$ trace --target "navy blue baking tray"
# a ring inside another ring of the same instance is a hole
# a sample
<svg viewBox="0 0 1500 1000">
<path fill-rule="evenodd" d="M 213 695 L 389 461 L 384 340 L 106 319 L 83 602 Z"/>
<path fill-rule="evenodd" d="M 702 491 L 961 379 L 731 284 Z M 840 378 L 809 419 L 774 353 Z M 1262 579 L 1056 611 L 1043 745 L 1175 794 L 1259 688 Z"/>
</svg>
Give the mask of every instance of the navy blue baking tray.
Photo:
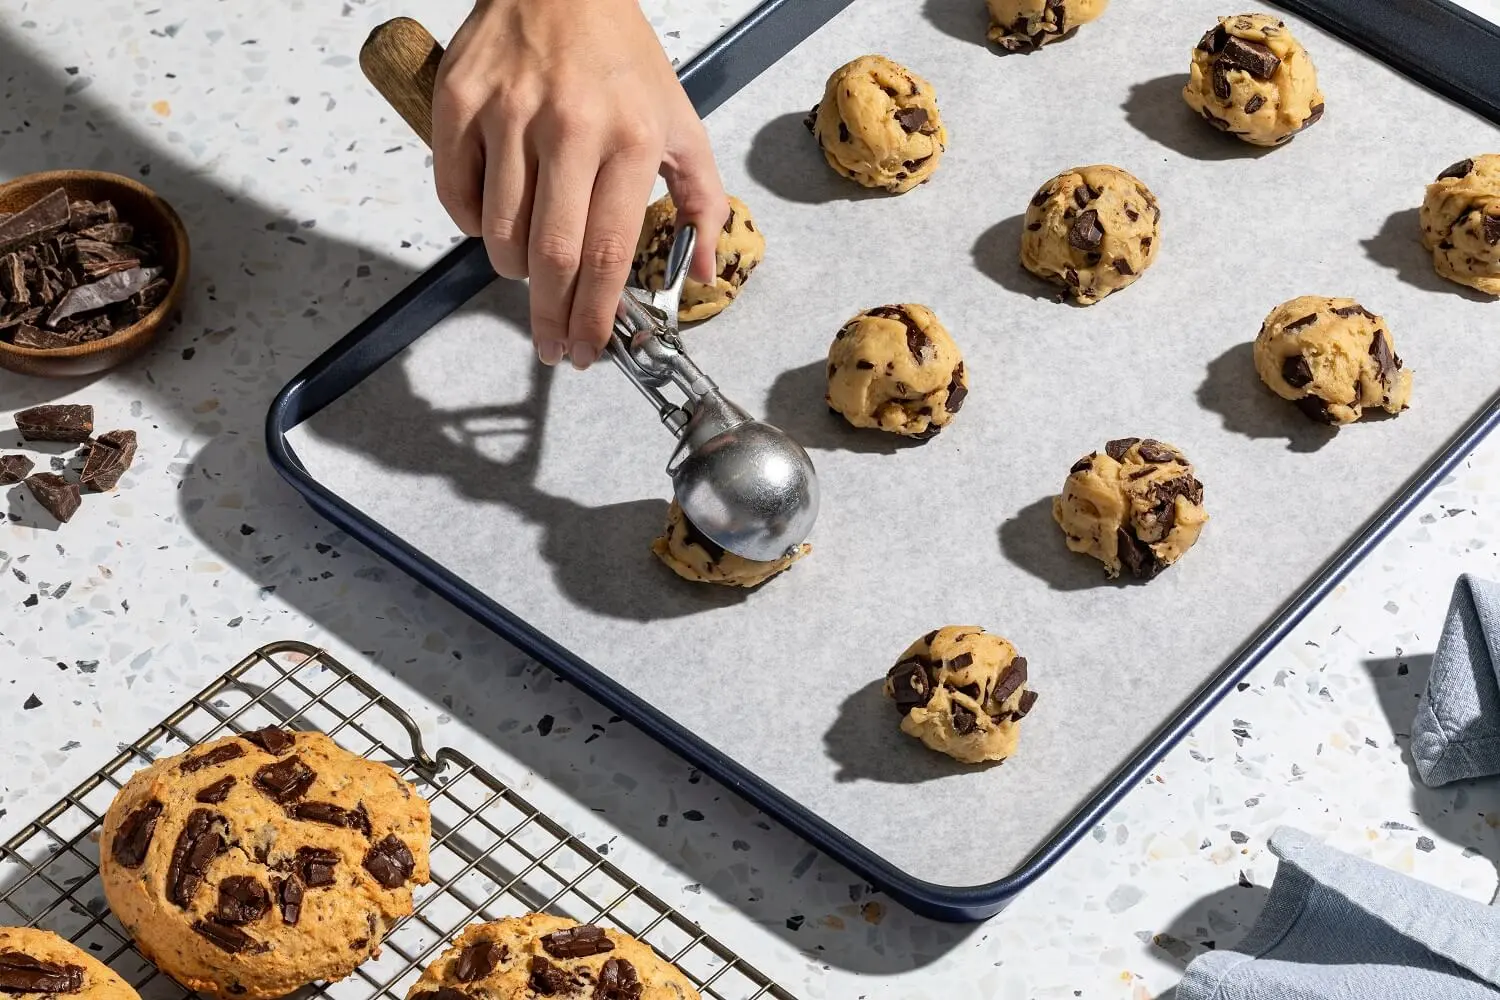
<svg viewBox="0 0 1500 1000">
<path fill-rule="evenodd" d="M 533 657 L 553 669 L 912 910 L 944 921 L 976 921 L 994 915 L 1068 851 L 1177 743 L 1500 422 L 1499 395 L 1303 589 L 1188 704 L 1020 868 L 1006 878 L 978 886 L 954 888 L 923 881 L 902 872 L 721 753 L 652 706 L 373 521 L 311 477 L 286 439 L 289 432 L 357 385 L 496 279 L 480 240 L 465 241 L 306 368 L 276 396 L 267 418 L 267 445 L 274 467 L 319 513 Z M 1277 5 L 1350 43 L 1451 100 L 1500 125 L 1500 29 L 1444 0 L 1280 0 Z M 682 83 L 701 115 L 708 114 L 855 0 L 767 0 L 679 72 Z"/>
</svg>

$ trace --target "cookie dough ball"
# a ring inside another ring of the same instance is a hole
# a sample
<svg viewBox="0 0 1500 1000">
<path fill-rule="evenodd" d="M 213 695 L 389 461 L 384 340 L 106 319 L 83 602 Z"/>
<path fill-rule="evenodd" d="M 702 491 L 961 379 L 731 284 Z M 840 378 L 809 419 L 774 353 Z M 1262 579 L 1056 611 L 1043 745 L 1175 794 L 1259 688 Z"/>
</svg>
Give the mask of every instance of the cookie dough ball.
<svg viewBox="0 0 1500 1000">
<path fill-rule="evenodd" d="M 1154 261 L 1158 251 L 1161 210 L 1154 195 L 1137 177 L 1115 166 L 1097 165 L 1078 168 L 1053 178 L 1039 189 L 1027 209 L 1021 247 L 1021 262 L 1032 274 L 1067 288 L 1080 305 L 1091 305 L 1135 282 Z"/>
<path fill-rule="evenodd" d="M 684 283 L 678 314 L 679 322 L 695 322 L 707 319 L 723 311 L 738 295 L 746 280 L 764 257 L 765 241 L 744 202 L 730 196 L 730 216 L 719 233 L 716 251 L 717 276 L 712 287 L 688 278 Z M 665 196 L 648 207 L 633 263 L 634 278 L 641 287 L 655 292 L 663 287 L 668 259 L 676 232 L 676 208 L 670 196 Z"/>
<path fill-rule="evenodd" d="M 397 920 L 413 911 L 412 887 L 428 882 L 428 844 L 431 832 L 428 804 L 388 766 L 353 755 L 319 732 L 288 732 L 274 727 L 207 743 L 157 762 L 133 775 L 116 796 L 104 817 L 100 845 L 103 890 L 111 908 L 146 957 L 187 988 L 228 1000 L 282 997 L 313 981 L 341 980 L 374 953 Z"/>
<path fill-rule="evenodd" d="M 825 398 L 828 406 L 855 427 L 877 429 L 917 439 L 930 439 L 955 418 L 968 394 L 969 378 L 958 346 L 930 309 L 919 304 L 898 304 L 865 310 L 847 322 L 836 334 L 829 351 L 827 363 L 828 389 Z"/>
<path fill-rule="evenodd" d="M 807 123 L 832 169 L 866 187 L 902 194 L 927 181 L 937 169 L 948 138 L 930 83 L 884 56 L 870 55 L 858 58 L 837 70 L 828 80 L 823 99 L 808 116 Z"/>
<path fill-rule="evenodd" d="M 1489 154 L 1459 162 L 1445 170 L 1428 189 L 1420 215 L 1423 243 L 1433 255 L 1435 268 L 1445 278 L 1491 295 L 1500 296 L 1500 154 Z"/>
<path fill-rule="evenodd" d="M 1194 51 L 1190 77 L 1182 95 L 1189 106 L 1212 125 L 1253 145 L 1268 147 L 1281 145 L 1322 118 L 1325 106 L 1313 61 L 1282 20 L 1267 15 L 1251 14 L 1220 18 L 1218 25 L 1206 33 Z"/>
<path fill-rule="evenodd" d="M 968 764 L 1002 760 L 1015 754 L 1019 739 L 1019 722 L 1029 713 L 1038 696 L 1027 688 L 1027 663 L 1009 642 L 976 626 L 949 626 L 929 633 L 910 646 L 887 674 L 883 690 L 901 712 L 901 731 L 922 741 L 928 747 Z"/>
<path fill-rule="evenodd" d="M 572 997 L 599 1000 L 702 1000 L 685 975 L 646 945 L 618 931 L 533 912 L 525 916 L 469 925 L 451 947 L 430 963 L 408 993 L 405 1000 L 531 1000 L 538 997 Z"/>
<path fill-rule="evenodd" d="M 795 562 L 811 552 L 811 545 L 804 542 L 779 560 L 766 562 L 750 560 L 728 552 L 701 532 L 687 519 L 675 499 L 670 504 L 666 526 L 662 535 L 652 542 L 652 552 L 665 564 L 681 577 L 690 581 L 745 588 L 756 587 L 789 568 Z"/>
<path fill-rule="evenodd" d="M 1108 442 L 1103 453 L 1094 452 L 1074 463 L 1060 496 L 1054 498 L 1053 516 L 1065 533 L 1070 550 L 1100 559 L 1109 578 L 1117 578 L 1123 569 L 1138 579 L 1149 580 L 1177 561 L 1196 542 L 1208 517 L 1203 505 L 1203 488 L 1186 457 L 1173 446 L 1151 439 L 1127 438 Z"/>
<path fill-rule="evenodd" d="M 1095 20 L 1104 13 L 1110 0 L 988 0 L 991 23 L 987 37 L 993 42 L 1008 51 L 1031 52 L 1045 45 L 1071 37 L 1081 25 Z"/>
<path fill-rule="evenodd" d="M 139 1000 L 138 993 L 117 974 L 84 950 L 49 931 L 34 928 L 0 927 L 0 992 L 13 1000 L 71 997 L 80 1000 Z"/>
<path fill-rule="evenodd" d="M 1264 322 L 1254 347 L 1255 366 L 1261 378 L 1277 395 L 1294 402 L 1303 413 L 1316 422 L 1338 426 L 1358 421 L 1367 406 L 1378 407 L 1394 415 L 1408 407 L 1412 376 L 1396 353 L 1386 322 L 1351 299 L 1304 296 L 1278 306 Z"/>
</svg>

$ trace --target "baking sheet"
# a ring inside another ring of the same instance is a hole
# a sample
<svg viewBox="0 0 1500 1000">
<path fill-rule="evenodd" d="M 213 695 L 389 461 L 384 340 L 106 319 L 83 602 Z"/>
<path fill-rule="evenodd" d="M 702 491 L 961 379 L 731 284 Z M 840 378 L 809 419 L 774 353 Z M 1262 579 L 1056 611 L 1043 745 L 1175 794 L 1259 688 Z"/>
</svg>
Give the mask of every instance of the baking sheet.
<svg viewBox="0 0 1500 1000">
<path fill-rule="evenodd" d="M 498 281 L 372 376 L 287 436 L 308 473 L 347 502 L 891 864 L 937 885 L 972 886 L 1005 877 L 1034 852 L 1487 402 L 1500 384 L 1500 307 L 1437 279 L 1414 237 L 1423 185 L 1451 162 L 1498 146 L 1495 128 L 1337 40 L 1288 17 L 1318 63 L 1329 114 L 1289 146 L 1265 154 L 1216 134 L 1189 116 L 1178 95 L 1193 44 L 1222 9 L 1206 0 L 1177 0 L 1169 18 L 1141 0 L 1121 0 L 1071 41 L 1030 57 L 1000 56 L 978 43 L 984 25 L 969 2 L 860 0 L 708 117 L 728 189 L 748 202 L 768 240 L 767 258 L 732 309 L 687 335 L 691 354 L 737 401 L 790 431 L 812 451 L 825 494 L 811 558 L 751 595 L 681 583 L 646 551 L 666 512 L 668 437 L 627 382 L 607 364 L 585 374 L 540 370 L 530 355 L 522 287 Z M 1049 503 L 1076 457 L 1122 435 L 1162 437 L 1196 461 L 1213 521 L 1181 564 L 1147 586 L 1106 584 L 1096 562 L 1066 552 Z M 1020 754 L 1000 767 L 962 768 L 904 736 L 878 690 L 884 671 L 914 637 L 945 623 L 977 623 L 1009 637 L 1028 658 L 1040 701 L 1024 725 Z M 1299 294 L 1351 295 L 1385 316 L 1416 383 L 1410 412 L 1332 433 L 1260 389 L 1248 347 L 1269 309 Z M 931 305 L 965 351 L 972 389 L 961 416 L 938 439 L 916 446 L 847 428 L 823 406 L 823 360 L 833 332 L 858 309 L 901 300 Z M 1015 263 L 1022 214 L 1034 189 L 1057 171 L 1091 162 L 1113 162 L 1141 176 L 1163 203 L 1162 254 L 1134 287 L 1086 310 L 1059 303 Z M 831 174 L 800 122 L 832 69 L 865 51 L 885 52 L 933 83 L 950 130 L 950 148 L 932 183 L 901 198 L 866 193 Z"/>
</svg>

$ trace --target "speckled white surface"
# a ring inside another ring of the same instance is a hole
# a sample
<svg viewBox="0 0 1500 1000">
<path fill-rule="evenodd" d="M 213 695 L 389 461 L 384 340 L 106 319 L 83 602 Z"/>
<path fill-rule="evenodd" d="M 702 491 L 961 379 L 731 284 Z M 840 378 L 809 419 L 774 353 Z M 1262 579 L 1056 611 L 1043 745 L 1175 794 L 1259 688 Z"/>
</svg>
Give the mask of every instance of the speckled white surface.
<svg viewBox="0 0 1500 1000">
<path fill-rule="evenodd" d="M 1341 846 L 1480 900 L 1493 896 L 1500 857 L 1500 785 L 1490 781 L 1432 793 L 1413 785 L 1404 739 L 1454 577 L 1464 571 L 1500 577 L 1500 441 L 1489 440 L 1177 750 L 1084 843 L 1002 914 L 978 928 L 931 924 L 885 903 L 853 877 L 319 521 L 268 467 L 260 437 L 266 403 L 289 376 L 438 257 L 454 237 L 427 178 L 426 154 L 360 79 L 354 56 L 369 26 L 414 8 L 383 0 L 241 4 L 0 1 L 0 177 L 68 165 L 142 174 L 179 208 L 195 238 L 195 276 L 181 326 L 140 362 L 89 384 L 40 383 L 0 374 L 0 408 L 65 398 L 94 403 L 101 424 L 140 431 L 140 457 L 116 494 L 92 498 L 62 530 L 32 527 L 37 508 L 11 494 L 12 520 L 0 530 L 0 836 L 4 838 L 253 646 L 283 637 L 324 644 L 412 708 L 429 740 L 462 746 L 803 997 L 1143 998 L 1166 991 L 1194 953 L 1240 936 L 1275 868 L 1263 841 L 1278 823 L 1294 823 Z M 750 6 L 749 0 L 646 0 L 673 57 L 686 59 Z M 421 16 L 445 35 L 464 9 L 460 0 L 430 0 Z M 916 15 L 940 16 L 951 0 L 905 0 Z M 1468 0 L 1470 9 L 1500 20 L 1497 0 Z"/>
</svg>

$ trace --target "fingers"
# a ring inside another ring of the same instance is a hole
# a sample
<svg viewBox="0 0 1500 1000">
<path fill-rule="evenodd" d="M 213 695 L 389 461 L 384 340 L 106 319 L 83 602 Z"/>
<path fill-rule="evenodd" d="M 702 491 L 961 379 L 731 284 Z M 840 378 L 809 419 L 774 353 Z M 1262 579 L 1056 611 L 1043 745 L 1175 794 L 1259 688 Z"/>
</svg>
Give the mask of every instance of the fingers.
<svg viewBox="0 0 1500 1000">
<path fill-rule="evenodd" d="M 453 84 L 440 83 L 433 100 L 433 167 L 436 192 L 443 207 L 463 233 L 469 236 L 481 236 L 485 158 L 477 120 L 469 109 L 470 105 Z"/>
<path fill-rule="evenodd" d="M 700 282 L 712 285 L 717 272 L 716 251 L 719 234 L 728 217 L 728 201 L 706 132 L 688 104 L 688 112 L 670 141 L 661 170 L 678 211 L 678 219 L 695 225 L 699 234 L 690 276 Z"/>
<path fill-rule="evenodd" d="M 484 173 L 482 234 L 493 269 L 504 278 L 520 279 L 528 276 L 529 232 L 533 206 L 532 195 L 537 166 L 529 152 L 523 131 L 517 122 L 494 121 L 487 133 Z"/>
<path fill-rule="evenodd" d="M 614 156 L 603 165 L 595 181 L 569 326 L 570 351 L 575 367 L 586 367 L 601 354 L 610 335 L 619 299 L 628 277 L 644 211 L 653 187 L 659 161 L 638 148 Z"/>
<path fill-rule="evenodd" d="M 544 364 L 555 365 L 568 353 L 577 367 L 587 367 L 598 355 L 593 345 L 570 345 L 568 341 L 573 302 L 587 228 L 591 196 L 600 165 L 599 148 L 586 131 L 539 136 L 539 145 L 548 151 L 545 171 L 538 169 L 528 245 L 532 329 L 538 355 Z"/>
</svg>

